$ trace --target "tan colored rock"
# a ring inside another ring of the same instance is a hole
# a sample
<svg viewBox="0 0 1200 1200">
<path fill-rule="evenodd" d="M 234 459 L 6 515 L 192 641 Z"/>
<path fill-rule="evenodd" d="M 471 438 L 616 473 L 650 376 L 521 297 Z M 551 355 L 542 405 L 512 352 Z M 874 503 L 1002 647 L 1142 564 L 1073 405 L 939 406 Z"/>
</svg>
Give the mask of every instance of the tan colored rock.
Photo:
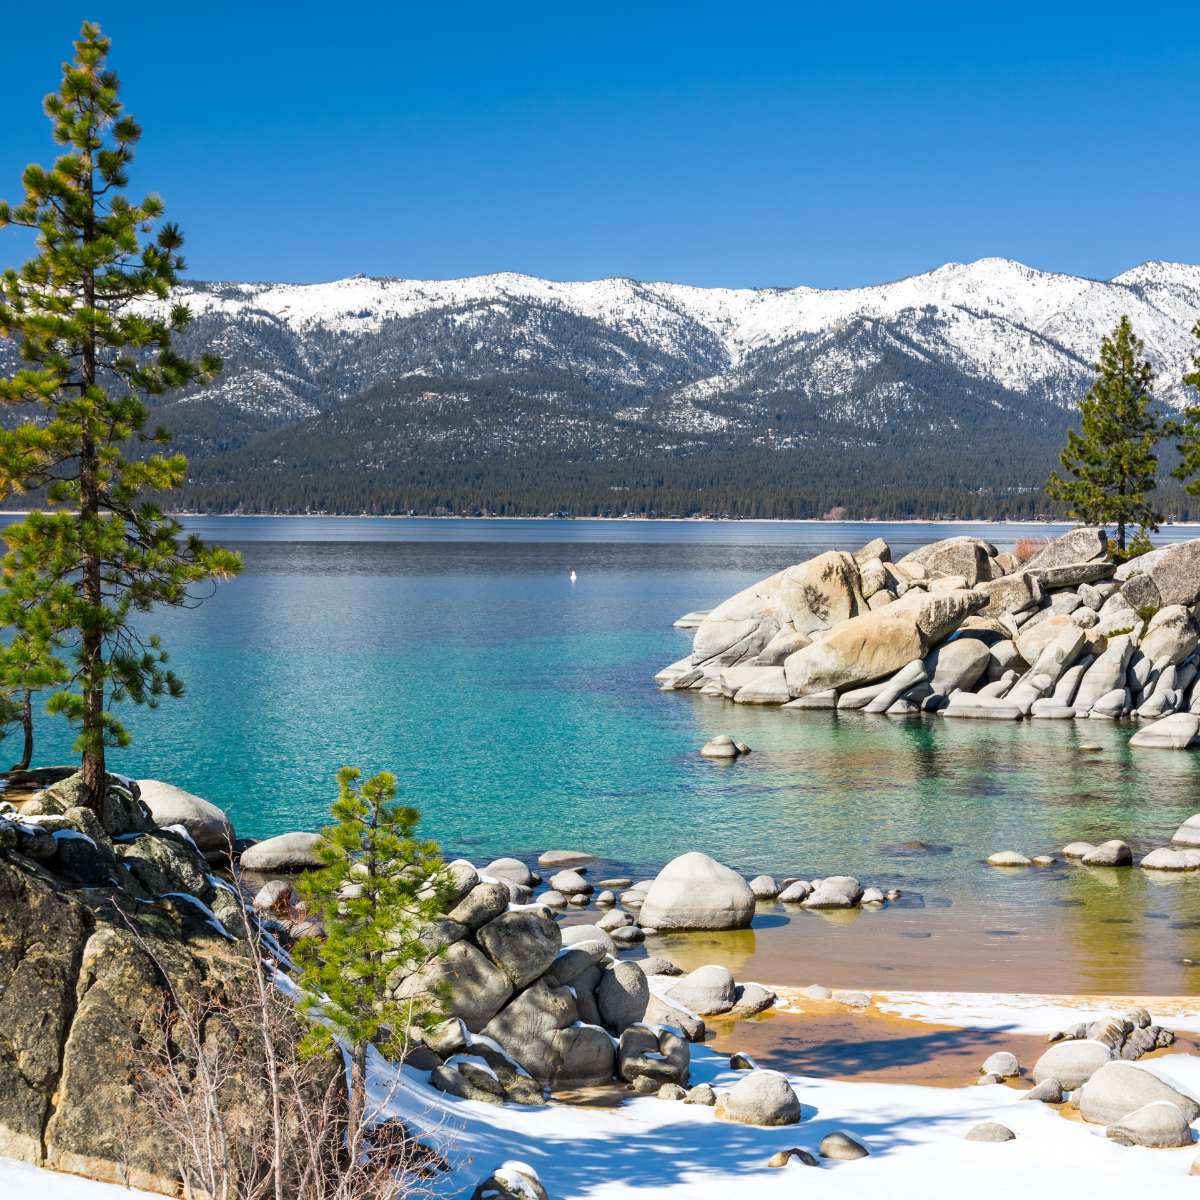
<svg viewBox="0 0 1200 1200">
<path fill-rule="evenodd" d="M 987 604 L 979 611 L 982 616 L 998 616 L 1004 613 L 1019 613 L 1037 606 L 1042 600 L 1042 588 L 1036 577 L 1025 572 L 1001 576 L 996 579 L 982 582 L 976 585 L 976 590 L 988 597 Z"/>
<path fill-rule="evenodd" d="M 996 554 L 995 547 L 980 539 L 962 536 L 941 540 L 927 545 L 903 557 L 898 564 L 903 570 L 917 563 L 930 575 L 960 575 L 965 578 L 968 586 L 972 586 L 981 580 L 991 578 L 990 558 Z"/>
<path fill-rule="evenodd" d="M 888 615 L 911 614 L 928 646 L 935 646 L 956 630 L 967 617 L 979 611 L 986 602 L 986 598 L 976 591 L 965 589 L 955 589 L 946 591 L 924 592 L 913 589 L 888 608 Z"/>
<path fill-rule="evenodd" d="M 1031 666 L 1036 663 L 1044 650 L 1064 634 L 1085 634 L 1071 619 L 1069 614 L 1055 614 L 1026 629 L 1019 630 L 1015 640 L 1018 651 L 1025 662 Z"/>
<path fill-rule="evenodd" d="M 866 598 L 862 591 L 859 568 L 852 555 L 843 552 L 831 551 L 786 569 L 779 585 L 779 614 L 799 633 L 809 635 L 817 630 L 831 628 L 866 611 Z"/>
<path fill-rule="evenodd" d="M 886 678 L 913 660 L 923 658 L 927 645 L 913 612 L 895 613 L 898 602 L 881 611 L 853 618 L 834 628 L 827 636 L 790 656 L 784 664 L 785 675 L 791 696 L 798 697 L 830 689 L 844 689 Z"/>
<path fill-rule="evenodd" d="M 1161 668 L 1179 663 L 1188 657 L 1195 649 L 1200 639 L 1187 609 L 1181 605 L 1170 605 L 1161 609 L 1151 618 L 1139 643 L 1139 649 L 1156 667 Z"/>
</svg>

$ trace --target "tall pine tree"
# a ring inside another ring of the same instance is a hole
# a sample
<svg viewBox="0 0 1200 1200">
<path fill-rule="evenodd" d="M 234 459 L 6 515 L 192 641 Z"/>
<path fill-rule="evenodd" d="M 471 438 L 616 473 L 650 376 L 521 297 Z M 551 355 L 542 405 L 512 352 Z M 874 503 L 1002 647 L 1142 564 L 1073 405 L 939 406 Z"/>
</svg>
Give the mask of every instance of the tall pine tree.
<svg viewBox="0 0 1200 1200">
<path fill-rule="evenodd" d="M 118 78 L 106 65 L 110 44 L 95 24 L 84 23 L 72 63 L 64 63 L 61 86 L 43 102 L 57 144 L 66 148 L 50 170 L 31 164 L 23 174 L 24 201 L 14 206 L 0 202 L 0 224 L 35 230 L 37 256 L 0 279 L 0 336 L 16 337 L 25 368 L 0 383 L 0 402 L 36 406 L 32 419 L 0 434 L 0 498 L 42 489 L 50 508 L 7 530 L 8 552 L 3 561 L 8 614 L 19 638 L 34 629 L 49 630 L 75 653 L 65 686 L 51 697 L 48 707 L 77 723 L 86 799 L 98 808 L 105 788 L 105 746 L 126 743 L 129 736 L 107 705 L 116 698 L 150 703 L 181 688 L 156 637 L 144 635 L 136 617 L 158 605 L 184 606 L 194 601 L 193 585 L 238 572 L 239 556 L 188 537 L 152 497 L 183 485 L 187 465 L 183 455 L 154 452 L 139 456 L 140 443 L 165 444 L 165 431 L 148 432 L 149 411 L 143 398 L 209 379 L 221 366 L 211 355 L 192 362 L 174 351 L 171 338 L 189 323 L 189 311 L 170 302 L 170 290 L 183 266 L 180 230 L 162 222 L 163 202 L 153 195 L 135 204 L 122 191 L 141 129 L 121 108 Z"/>
<path fill-rule="evenodd" d="M 1102 340 L 1096 380 L 1080 404 L 1080 431 L 1068 430 L 1068 442 L 1059 459 L 1072 479 L 1052 474 L 1045 490 L 1050 497 L 1067 503 L 1069 517 L 1093 524 L 1116 524 L 1118 552 L 1125 553 L 1129 525 L 1153 531 L 1162 519 L 1147 497 L 1157 486 L 1157 443 L 1169 429 L 1152 409 L 1153 368 L 1143 356 L 1144 343 L 1135 336 L 1129 318 L 1123 315 L 1113 333 Z"/>
</svg>

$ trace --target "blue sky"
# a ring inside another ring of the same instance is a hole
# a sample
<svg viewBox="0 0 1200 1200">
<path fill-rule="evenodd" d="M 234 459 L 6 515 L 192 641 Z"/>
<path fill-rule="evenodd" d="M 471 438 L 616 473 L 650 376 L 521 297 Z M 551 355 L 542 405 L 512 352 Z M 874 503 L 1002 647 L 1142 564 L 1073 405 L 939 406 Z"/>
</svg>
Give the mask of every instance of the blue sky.
<svg viewBox="0 0 1200 1200">
<path fill-rule="evenodd" d="M 732 286 L 856 286 L 990 254 L 1104 278 L 1151 257 L 1200 262 L 1200 16 L 1194 3 L 884 4 L 534 3 L 204 3 L 153 6 L 99 1 L 81 9 L 55 1 L 6 12 L 0 51 L 0 196 L 16 198 L 21 166 L 54 155 L 40 106 L 83 15 L 99 20 L 111 37 L 128 107 L 146 127 L 133 184 L 160 192 L 187 235 L 191 274 L 206 278 L 320 280 L 361 272 L 431 278 L 513 269 L 563 279 L 618 275 Z M 21 257 L 12 232 L 0 233 L 0 263 Z"/>
</svg>

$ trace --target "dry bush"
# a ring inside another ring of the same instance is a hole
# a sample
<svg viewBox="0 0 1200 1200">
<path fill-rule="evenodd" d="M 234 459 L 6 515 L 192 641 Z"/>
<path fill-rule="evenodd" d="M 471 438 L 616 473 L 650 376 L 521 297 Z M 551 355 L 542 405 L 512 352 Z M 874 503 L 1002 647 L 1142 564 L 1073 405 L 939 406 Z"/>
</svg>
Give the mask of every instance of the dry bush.
<svg viewBox="0 0 1200 1200">
<path fill-rule="evenodd" d="M 1049 544 L 1051 539 L 1047 538 L 1039 538 L 1028 536 L 1023 536 L 1016 541 L 1012 550 L 1019 563 L 1025 563 L 1031 560 Z"/>
<path fill-rule="evenodd" d="M 180 995 L 164 970 L 166 990 L 160 1015 L 161 1037 L 143 1051 L 137 1072 L 138 1091 L 172 1155 L 185 1200 L 394 1200 L 427 1194 L 429 1178 L 446 1164 L 397 1121 L 386 1119 L 349 1129 L 346 1074 L 340 1055 L 316 1057 L 302 1053 L 303 1020 L 289 996 L 273 982 L 273 972 L 282 969 L 272 951 L 278 948 L 247 913 L 246 966 L 222 997 Z M 386 1111 L 392 1095 L 375 1098 L 374 1113 Z"/>
</svg>

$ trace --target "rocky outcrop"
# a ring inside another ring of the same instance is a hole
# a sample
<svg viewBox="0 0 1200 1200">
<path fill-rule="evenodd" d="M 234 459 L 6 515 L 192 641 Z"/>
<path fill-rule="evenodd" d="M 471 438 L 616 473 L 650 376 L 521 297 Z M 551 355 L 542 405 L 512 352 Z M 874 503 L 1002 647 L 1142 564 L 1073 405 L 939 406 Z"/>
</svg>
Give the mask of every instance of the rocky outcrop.
<svg viewBox="0 0 1200 1200">
<path fill-rule="evenodd" d="M 161 1019 L 170 986 L 179 997 L 220 999 L 248 966 L 237 933 L 243 914 L 242 900 L 210 881 L 206 861 L 187 836 L 156 828 L 140 801 L 136 784 L 114 779 L 99 816 L 72 803 L 79 791 L 77 776 L 26 805 L 0 815 L 0 1071 L 0 1154 L 98 1179 L 175 1192 L 171 1153 L 135 1082 L 163 1042 Z M 254 1037 L 233 1011 L 206 1025 L 205 1034 L 242 1043 L 240 1076 L 231 1082 L 248 1121 L 264 1099 Z"/>
<path fill-rule="evenodd" d="M 957 537 L 930 544 L 892 563 L 890 548 L 879 539 L 855 554 L 826 553 L 770 576 L 712 611 L 723 630 L 698 631 L 691 656 L 664 669 L 656 678 L 664 689 L 692 689 L 750 704 L 784 707 L 790 711 L 852 709 L 892 716 L 931 714 L 988 719 L 1138 719 L 1149 727 L 1131 743 L 1136 747 L 1182 749 L 1200 745 L 1190 718 L 1200 712 L 1200 540 L 1163 547 L 1117 567 L 1111 560 L 1104 530 L 1082 526 L 1056 538 L 1023 564 L 980 539 Z"/>
</svg>

